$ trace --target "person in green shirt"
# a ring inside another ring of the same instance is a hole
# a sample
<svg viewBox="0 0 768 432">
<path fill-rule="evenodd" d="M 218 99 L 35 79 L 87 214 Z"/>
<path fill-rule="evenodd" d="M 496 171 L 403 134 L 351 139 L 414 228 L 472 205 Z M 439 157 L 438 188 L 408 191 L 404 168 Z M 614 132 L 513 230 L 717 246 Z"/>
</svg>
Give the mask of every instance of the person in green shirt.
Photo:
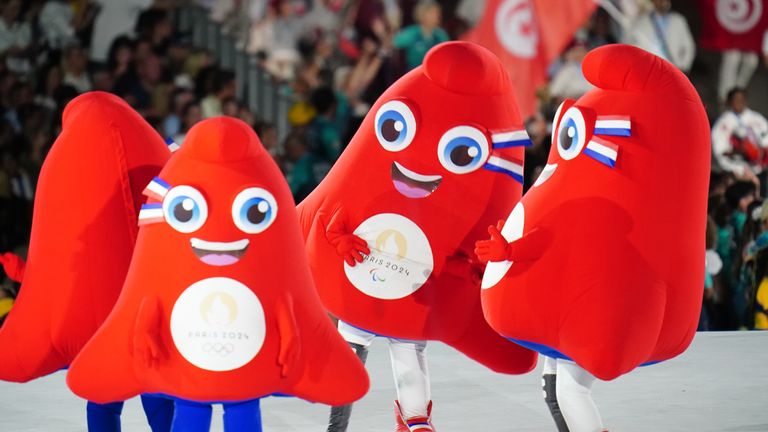
<svg viewBox="0 0 768 432">
<path fill-rule="evenodd" d="M 319 182 L 315 174 L 317 161 L 315 157 L 309 150 L 307 144 L 304 139 L 300 134 L 292 134 L 286 138 L 285 143 L 286 161 L 288 165 L 287 174 L 287 180 L 292 194 L 296 203 L 300 202 L 317 186 Z"/>
<path fill-rule="evenodd" d="M 393 37 L 393 46 L 404 51 L 406 63 L 409 70 L 413 69 L 421 64 L 427 52 L 433 47 L 438 44 L 449 40 L 447 32 L 440 27 L 441 21 L 441 7 L 435 0 L 421 0 L 417 5 L 414 11 L 414 18 L 417 24 L 411 25 L 404 28 Z"/>
</svg>

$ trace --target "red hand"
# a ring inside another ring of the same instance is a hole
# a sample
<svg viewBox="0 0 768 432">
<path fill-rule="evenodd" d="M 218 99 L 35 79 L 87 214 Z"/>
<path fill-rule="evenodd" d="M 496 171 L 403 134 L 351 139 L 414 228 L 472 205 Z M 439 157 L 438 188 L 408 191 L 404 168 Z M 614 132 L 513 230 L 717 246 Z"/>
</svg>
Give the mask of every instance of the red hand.
<svg viewBox="0 0 768 432">
<path fill-rule="evenodd" d="M 0 255 L 0 263 L 3 267 L 6 274 L 13 281 L 21 283 L 23 279 L 26 264 L 22 258 L 15 254 L 9 252 L 4 254 Z"/>
<path fill-rule="evenodd" d="M 365 240 L 349 232 L 346 221 L 346 213 L 342 208 L 334 214 L 328 225 L 326 231 L 326 236 L 331 244 L 336 248 L 337 254 L 343 258 L 349 266 L 353 266 L 358 262 L 363 262 L 364 258 L 363 254 L 369 254 L 370 250 Z"/>
<path fill-rule="evenodd" d="M 504 221 L 499 221 L 497 226 L 489 226 L 488 231 L 491 237 L 487 240 L 481 240 L 475 243 L 475 253 L 481 262 L 486 262 L 490 261 L 495 262 L 500 261 L 504 261 L 508 259 L 508 246 L 509 244 L 499 231 L 503 228 Z"/>
</svg>

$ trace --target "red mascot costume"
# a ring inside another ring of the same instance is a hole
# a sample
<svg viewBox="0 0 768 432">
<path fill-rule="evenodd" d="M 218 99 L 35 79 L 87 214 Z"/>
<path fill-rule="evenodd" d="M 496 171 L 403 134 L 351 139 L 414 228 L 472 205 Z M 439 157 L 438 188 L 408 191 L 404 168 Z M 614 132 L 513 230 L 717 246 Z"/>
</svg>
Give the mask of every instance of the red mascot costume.
<svg viewBox="0 0 768 432">
<path fill-rule="evenodd" d="M 374 335 L 389 337 L 400 403 L 395 406 L 400 430 L 432 430 L 429 420 L 429 385 L 424 356 L 425 340 L 441 340 L 495 371 L 517 374 L 528 372 L 535 364 L 535 354 L 508 341 L 494 332 L 483 318 L 479 295 L 482 266 L 473 256 L 474 242 L 486 235 L 487 225 L 508 214 L 522 193 L 522 162 L 524 146 L 530 143 L 521 121 L 508 77 L 501 62 L 491 53 L 479 46 L 461 41 L 438 45 L 427 54 L 423 65 L 408 73 L 387 90 L 373 106 L 352 141 L 320 186 L 299 206 L 309 259 L 322 301 L 339 320 L 339 330 L 363 360 Z M 332 412 L 332 431 L 345 431 L 350 407 L 343 407 Z"/>
<path fill-rule="evenodd" d="M 707 194 L 710 163 L 709 124 L 699 96 L 685 75 L 668 62 L 637 48 L 619 44 L 596 49 L 584 59 L 583 70 L 587 79 L 597 87 L 576 101 L 565 101 L 554 119 L 552 151 L 541 175 L 500 229 L 491 226 L 491 240 L 479 242 L 476 249 L 481 259 L 490 260 L 483 279 L 483 307 L 488 321 L 500 334 L 556 360 L 544 372 L 552 378 L 557 370 L 557 382 L 546 393 L 558 402 L 571 432 L 601 430 L 600 418 L 588 393 L 594 377 L 609 381 L 642 365 L 667 360 L 680 354 L 689 346 L 697 327 L 703 290 Z"/>
<path fill-rule="evenodd" d="M 5 347 L 0 360 L 0 379 L 19 382 L 29 381 L 67 367 L 104 320 L 116 301 L 127 271 L 137 234 L 137 218 L 142 199 L 143 185 L 159 172 L 170 154 L 161 137 L 133 110 L 121 99 L 106 93 L 92 92 L 74 99 L 63 112 L 62 130 L 43 164 L 37 186 L 27 266 L 14 255 L 5 254 L 2 260 L 9 275 L 23 281 L 19 296 L 0 332 L 0 345 Z M 120 403 L 107 405 L 88 404 L 89 429 L 93 431 L 119 430 Z M 154 431 L 168 431 L 173 404 L 154 398 L 144 398 L 144 404 Z"/>
<path fill-rule="evenodd" d="M 75 393 L 101 403 L 123 399 L 143 392 L 162 394 L 177 399 L 173 430 L 208 431 L 211 420 L 210 403 L 225 403 L 225 431 L 261 431 L 257 398 L 278 392 L 328 404 L 346 404 L 363 396 L 368 388 L 368 378 L 363 366 L 333 328 L 318 299 L 307 263 L 293 200 L 282 174 L 250 127 L 235 118 L 213 118 L 197 124 L 161 172 L 147 187 L 148 203 L 142 206 L 138 239 L 125 284 L 111 315 L 74 361 L 68 373 L 68 384 Z"/>
</svg>

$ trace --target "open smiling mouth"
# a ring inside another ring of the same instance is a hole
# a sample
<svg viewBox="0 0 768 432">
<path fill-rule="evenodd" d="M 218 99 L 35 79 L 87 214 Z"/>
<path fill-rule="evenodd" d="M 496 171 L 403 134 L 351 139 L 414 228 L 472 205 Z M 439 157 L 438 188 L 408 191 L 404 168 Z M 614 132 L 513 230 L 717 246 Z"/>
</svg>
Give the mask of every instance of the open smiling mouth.
<svg viewBox="0 0 768 432">
<path fill-rule="evenodd" d="M 391 167 L 391 177 L 396 190 L 408 198 L 423 198 L 428 196 L 437 189 L 442 179 L 441 175 L 425 175 L 414 172 L 394 161 Z"/>
<path fill-rule="evenodd" d="M 216 266 L 224 266 L 236 263 L 242 256 L 245 252 L 249 243 L 249 239 L 244 239 L 231 242 L 210 242 L 195 238 L 191 238 L 190 243 L 195 255 L 205 264 Z"/>
</svg>

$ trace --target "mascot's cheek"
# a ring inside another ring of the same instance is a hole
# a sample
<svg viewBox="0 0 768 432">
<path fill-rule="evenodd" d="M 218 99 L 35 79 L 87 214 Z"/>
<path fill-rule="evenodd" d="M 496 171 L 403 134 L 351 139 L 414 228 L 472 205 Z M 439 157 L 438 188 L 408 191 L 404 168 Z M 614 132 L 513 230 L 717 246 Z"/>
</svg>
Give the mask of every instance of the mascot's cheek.
<svg viewBox="0 0 768 432">
<path fill-rule="evenodd" d="M 434 268 L 433 254 L 429 241 L 423 231 L 411 220 L 401 215 L 392 213 L 383 213 L 371 217 L 363 222 L 355 229 L 354 234 L 366 240 L 370 249 L 370 254 L 365 257 L 364 261 L 352 267 L 344 263 L 345 274 L 353 286 L 365 294 L 378 299 L 391 300 L 407 297 L 420 289 L 430 276 Z"/>
<path fill-rule="evenodd" d="M 250 362 L 259 352 L 264 342 L 266 331 L 264 313 L 261 303 L 255 294 L 243 284 L 230 278 L 217 277 L 202 280 L 190 285 L 180 296 L 173 307 L 170 325 L 173 342 L 180 353 L 187 361 L 199 368 L 210 371 L 227 371 L 239 368 Z"/>
</svg>

